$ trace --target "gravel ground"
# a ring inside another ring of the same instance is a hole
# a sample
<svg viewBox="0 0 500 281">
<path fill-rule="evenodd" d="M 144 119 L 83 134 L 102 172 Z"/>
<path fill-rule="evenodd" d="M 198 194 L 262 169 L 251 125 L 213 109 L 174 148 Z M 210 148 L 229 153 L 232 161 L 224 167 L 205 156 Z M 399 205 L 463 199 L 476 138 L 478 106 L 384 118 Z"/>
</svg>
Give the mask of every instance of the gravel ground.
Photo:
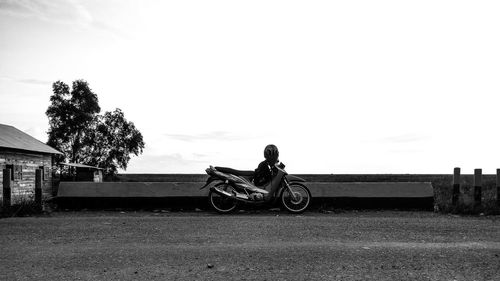
<svg viewBox="0 0 500 281">
<path fill-rule="evenodd" d="M 276 212 L 249 212 L 226 216 L 202 212 L 181 213 L 157 212 L 57 212 L 45 217 L 12 218 L 0 219 L 0 280 L 7 280 L 385 280 L 500 280 L 500 216 L 463 217 L 422 212 L 381 211 L 333 213 L 323 214 L 310 212 L 299 216 Z"/>
</svg>

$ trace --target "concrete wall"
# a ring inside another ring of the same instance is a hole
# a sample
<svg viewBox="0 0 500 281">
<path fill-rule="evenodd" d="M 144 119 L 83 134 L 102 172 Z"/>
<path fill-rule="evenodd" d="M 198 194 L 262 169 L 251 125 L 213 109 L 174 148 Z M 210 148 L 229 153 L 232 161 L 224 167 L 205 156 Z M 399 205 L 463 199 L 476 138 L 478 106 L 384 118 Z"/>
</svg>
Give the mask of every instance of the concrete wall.
<svg viewBox="0 0 500 281">
<path fill-rule="evenodd" d="M 453 179 L 452 170 L 449 174 L 321 174 L 317 175 L 307 174 L 298 175 L 306 179 L 309 183 L 326 182 L 335 182 L 339 183 L 350 182 L 430 182 L 433 188 L 434 210 L 442 212 L 475 212 L 500 213 L 500 208 L 498 204 L 498 190 L 496 182 L 496 175 L 483 175 L 482 200 L 481 208 L 474 210 L 473 205 L 473 174 L 462 174 L 458 204 L 454 206 L 452 203 Z M 139 182 L 143 181 L 152 182 L 204 182 L 208 176 L 201 174 L 121 174 L 116 177 L 115 181 L 130 182 Z"/>
<path fill-rule="evenodd" d="M 58 190 L 57 203 L 60 208 L 67 209 L 95 208 L 160 209 L 192 209 L 199 208 L 204 209 L 208 208 L 207 199 L 209 188 L 199 189 L 204 185 L 204 181 L 181 182 L 163 181 L 161 182 L 105 182 L 101 183 L 87 182 L 61 182 Z M 359 209 L 382 208 L 421 209 L 432 210 L 433 190 L 431 183 L 397 182 L 306 182 L 313 196 L 311 209 L 326 210 L 352 208 Z M 187 180 L 195 178 L 188 176 L 180 176 Z M 179 180 L 179 175 L 172 178 Z"/>
<path fill-rule="evenodd" d="M 101 183 L 87 182 L 61 182 L 58 191 L 58 197 L 88 197 L 101 198 L 105 197 L 114 198 L 136 198 L 140 197 L 147 198 L 174 197 L 202 197 L 207 196 L 209 188 L 199 190 L 203 186 L 203 182 L 105 182 Z M 429 198 L 433 197 L 433 189 L 431 183 L 399 182 L 401 183 L 394 182 L 390 183 L 382 182 L 377 183 L 371 182 L 346 182 L 342 183 L 334 182 L 309 182 L 305 184 L 310 188 L 313 198 L 349 197 L 368 198 Z"/>
<path fill-rule="evenodd" d="M 299 175 L 306 180 L 315 198 L 392 198 L 393 200 L 379 200 L 381 207 L 388 202 L 405 204 L 403 198 L 409 199 L 414 198 L 427 198 L 431 196 L 434 211 L 464 213 L 500 213 L 500 209 L 498 205 L 496 179 L 496 175 L 483 175 L 482 202 L 480 208 L 474 208 L 473 193 L 473 176 L 469 174 L 461 176 L 460 194 L 456 205 L 452 205 L 452 184 L 453 176 L 442 174 L 417 175 L 407 174 L 385 174 L 380 175 L 372 174 L 344 175 Z M 157 195 L 167 196 L 167 193 L 161 194 L 169 189 L 178 193 L 173 198 L 201 197 L 207 195 L 197 189 L 206 182 L 207 176 L 202 174 L 120 174 L 115 179 L 116 183 L 127 183 L 123 187 L 128 189 L 139 186 L 148 186 L 144 191 L 149 194 L 155 194 L 149 188 L 167 188 L 161 191 L 157 190 Z M 81 198 L 88 196 L 88 192 L 95 192 L 87 187 L 87 195 L 80 193 Z M 70 193 L 59 193 L 63 197 L 73 197 Z M 71 192 L 77 192 L 74 185 Z M 416 200 L 428 204 L 429 201 Z M 344 205 L 352 204 L 350 200 Z M 397 186 L 393 183 L 402 183 Z"/>
</svg>

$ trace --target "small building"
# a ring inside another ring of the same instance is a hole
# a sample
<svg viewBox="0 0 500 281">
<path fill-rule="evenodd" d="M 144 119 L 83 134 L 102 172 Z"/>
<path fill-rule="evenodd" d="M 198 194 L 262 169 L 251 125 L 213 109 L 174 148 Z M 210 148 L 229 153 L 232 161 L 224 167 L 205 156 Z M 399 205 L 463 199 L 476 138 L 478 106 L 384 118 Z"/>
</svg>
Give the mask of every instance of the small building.
<svg viewBox="0 0 500 281">
<path fill-rule="evenodd" d="M 13 204 L 21 198 L 29 197 L 34 194 L 35 184 L 35 173 L 36 169 L 42 169 L 42 198 L 52 197 L 55 192 L 53 184 L 53 177 L 52 173 L 53 165 L 53 156 L 62 153 L 29 135 L 12 126 L 0 124 L 0 187 L 4 186 L 3 185 L 3 169 L 11 169 L 11 195 Z M 2 187 L 0 190 L 0 200 L 3 198 Z"/>
<path fill-rule="evenodd" d="M 76 163 L 60 163 L 61 171 L 60 181 L 77 181 L 98 182 L 103 182 L 103 177 L 102 168 Z"/>
</svg>

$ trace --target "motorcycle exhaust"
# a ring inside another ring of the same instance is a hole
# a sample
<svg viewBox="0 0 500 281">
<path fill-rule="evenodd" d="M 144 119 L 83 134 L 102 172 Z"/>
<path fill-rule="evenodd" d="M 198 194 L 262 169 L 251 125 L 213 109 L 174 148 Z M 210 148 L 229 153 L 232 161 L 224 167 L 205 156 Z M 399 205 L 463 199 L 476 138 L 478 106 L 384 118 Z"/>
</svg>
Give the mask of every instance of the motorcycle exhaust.
<svg viewBox="0 0 500 281">
<path fill-rule="evenodd" d="M 235 194 L 232 194 L 223 190 L 221 190 L 218 188 L 216 187 L 211 188 L 217 193 L 220 195 L 225 196 L 231 198 L 242 200 L 249 200 L 249 197 L 245 194 L 243 194 L 235 192 Z"/>
<path fill-rule="evenodd" d="M 230 193 L 226 191 L 222 190 L 217 187 L 212 187 L 211 189 L 218 194 L 227 198 L 230 199 L 243 202 L 250 202 L 257 203 L 264 202 L 266 201 L 263 194 L 258 194 L 254 193 L 249 195 L 233 191 L 235 193 Z"/>
</svg>

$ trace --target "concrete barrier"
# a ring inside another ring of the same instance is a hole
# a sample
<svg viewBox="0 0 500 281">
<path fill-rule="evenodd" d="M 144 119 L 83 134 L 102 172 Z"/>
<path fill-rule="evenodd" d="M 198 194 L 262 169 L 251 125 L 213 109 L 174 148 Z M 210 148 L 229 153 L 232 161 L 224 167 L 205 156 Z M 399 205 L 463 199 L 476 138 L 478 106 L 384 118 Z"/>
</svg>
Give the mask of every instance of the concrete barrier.
<svg viewBox="0 0 500 281">
<path fill-rule="evenodd" d="M 358 206 L 364 207 L 366 202 L 380 202 L 380 206 L 394 205 L 405 206 L 415 202 L 414 206 L 433 204 L 433 210 L 442 212 L 473 213 L 474 183 L 472 174 L 449 174 L 295 174 L 305 179 L 312 192 L 315 199 L 313 202 L 323 201 L 329 204 L 333 202 L 337 203 L 340 201 L 345 202 L 344 206 L 352 206 L 354 201 L 359 202 Z M 203 185 L 207 178 L 207 174 L 119 174 L 111 180 L 119 182 L 157 182 L 186 183 Z M 500 168 L 497 175 L 482 175 L 481 204 L 480 211 L 489 214 L 500 214 Z M 433 189 L 433 196 L 429 193 Z M 178 197 L 171 197 L 179 201 Z"/>
<path fill-rule="evenodd" d="M 88 182 L 61 182 L 59 186 L 57 197 L 62 198 L 68 197 L 77 198 L 81 197 L 92 198 L 155 198 L 178 197 L 202 197 L 206 196 L 208 192 L 208 188 L 201 190 L 199 189 L 204 184 L 200 182 L 104 182 L 100 183 Z M 313 198 L 325 198 L 341 197 L 364 198 L 429 198 L 433 197 L 433 188 L 431 183 L 427 182 L 309 182 L 305 184 L 310 188 Z"/>
<path fill-rule="evenodd" d="M 324 197 L 331 198 L 339 197 L 362 198 L 429 198 L 433 197 L 433 188 L 431 183 L 427 182 L 312 182 L 307 184 L 311 192 L 313 197 L 320 198 Z"/>
<path fill-rule="evenodd" d="M 91 182 L 61 182 L 58 189 L 57 197 L 62 198 L 66 197 L 111 198 L 151 198 L 174 197 L 197 197 L 206 196 L 209 189 L 199 190 L 204 185 L 199 182 L 194 183 L 188 182 L 181 183 L 177 182 L 103 182 L 99 183 Z"/>
</svg>

